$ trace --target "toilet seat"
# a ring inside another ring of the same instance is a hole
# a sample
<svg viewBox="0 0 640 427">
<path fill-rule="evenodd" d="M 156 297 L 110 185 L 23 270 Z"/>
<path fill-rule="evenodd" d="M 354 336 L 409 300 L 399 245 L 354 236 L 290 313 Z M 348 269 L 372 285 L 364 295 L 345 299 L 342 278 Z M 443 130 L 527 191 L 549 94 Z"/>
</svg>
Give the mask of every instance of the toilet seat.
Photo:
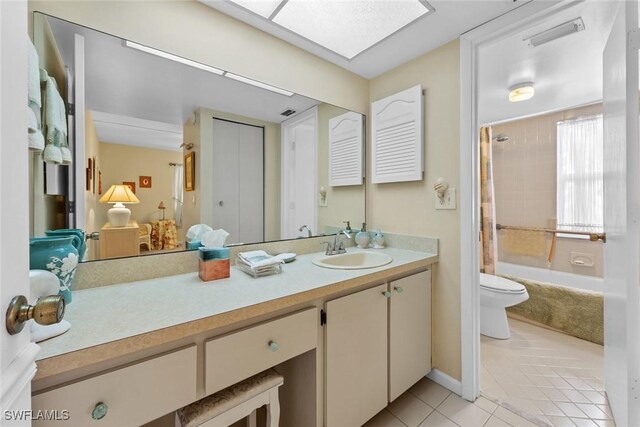
<svg viewBox="0 0 640 427">
<path fill-rule="evenodd" d="M 493 292 L 496 292 L 512 294 L 521 294 L 526 292 L 525 286 L 519 283 L 500 277 L 481 273 L 480 278 L 480 287 Z"/>
</svg>

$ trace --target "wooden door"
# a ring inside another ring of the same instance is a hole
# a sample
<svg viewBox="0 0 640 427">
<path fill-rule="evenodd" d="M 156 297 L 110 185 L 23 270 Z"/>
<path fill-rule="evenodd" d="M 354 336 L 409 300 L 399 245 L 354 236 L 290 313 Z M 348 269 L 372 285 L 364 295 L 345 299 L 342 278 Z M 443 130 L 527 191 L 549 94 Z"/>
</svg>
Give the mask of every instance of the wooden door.
<svg viewBox="0 0 640 427">
<path fill-rule="evenodd" d="M 325 385 L 326 401 L 326 427 L 357 427 L 363 424 L 387 405 L 387 320 L 388 300 L 385 294 L 388 285 L 384 284 L 353 294 L 326 303 L 327 321 L 325 333 L 326 359 L 326 381 Z"/>
<path fill-rule="evenodd" d="M 425 271 L 390 283 L 390 290 L 392 294 L 390 301 L 389 326 L 389 401 L 393 401 L 429 372 L 431 368 L 431 271 Z"/>
</svg>

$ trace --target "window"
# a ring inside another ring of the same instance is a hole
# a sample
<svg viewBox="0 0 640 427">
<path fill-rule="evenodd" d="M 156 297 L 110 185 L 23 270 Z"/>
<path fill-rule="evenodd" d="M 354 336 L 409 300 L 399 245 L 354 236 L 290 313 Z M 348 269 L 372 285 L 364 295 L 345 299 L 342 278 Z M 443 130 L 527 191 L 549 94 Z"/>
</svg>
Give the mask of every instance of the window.
<svg viewBox="0 0 640 427">
<path fill-rule="evenodd" d="M 577 231 L 584 231 L 596 233 L 603 231 L 603 124 L 602 115 L 597 115 L 557 123 L 557 225 L 558 229 Z"/>
</svg>

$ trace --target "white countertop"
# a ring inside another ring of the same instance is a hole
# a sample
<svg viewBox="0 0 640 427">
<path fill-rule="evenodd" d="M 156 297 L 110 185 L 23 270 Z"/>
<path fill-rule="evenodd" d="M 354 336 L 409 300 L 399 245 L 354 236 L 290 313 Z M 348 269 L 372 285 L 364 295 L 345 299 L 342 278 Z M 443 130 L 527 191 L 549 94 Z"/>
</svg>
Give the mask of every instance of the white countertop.
<svg viewBox="0 0 640 427">
<path fill-rule="evenodd" d="M 412 251 L 394 248 L 378 250 L 394 258 L 391 263 L 381 267 L 357 270 L 339 270 L 323 268 L 313 265 L 311 260 L 324 254 L 318 253 L 298 256 L 296 261 L 283 265 L 283 273 L 256 279 L 231 266 L 231 278 L 205 282 L 200 280 L 197 272 L 77 291 L 73 292 L 73 301 L 67 308 L 65 317 L 71 324 L 71 329 L 63 335 L 39 343 L 42 349 L 37 358 L 41 360 L 158 330 L 285 297 L 390 269 L 418 261 L 437 260 L 437 254 Z M 347 252 L 360 251 L 356 248 L 349 248 Z"/>
</svg>

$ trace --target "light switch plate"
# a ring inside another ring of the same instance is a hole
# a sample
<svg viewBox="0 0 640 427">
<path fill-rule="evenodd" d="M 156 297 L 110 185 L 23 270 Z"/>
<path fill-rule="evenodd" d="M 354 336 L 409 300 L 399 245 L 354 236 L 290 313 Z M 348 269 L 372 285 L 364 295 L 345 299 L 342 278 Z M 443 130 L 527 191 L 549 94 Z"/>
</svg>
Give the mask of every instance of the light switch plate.
<svg viewBox="0 0 640 427">
<path fill-rule="evenodd" d="M 436 210 L 452 210 L 456 209 L 456 188 L 449 188 L 445 191 L 443 199 L 438 198 L 437 193 L 435 193 L 435 206 Z"/>
</svg>

